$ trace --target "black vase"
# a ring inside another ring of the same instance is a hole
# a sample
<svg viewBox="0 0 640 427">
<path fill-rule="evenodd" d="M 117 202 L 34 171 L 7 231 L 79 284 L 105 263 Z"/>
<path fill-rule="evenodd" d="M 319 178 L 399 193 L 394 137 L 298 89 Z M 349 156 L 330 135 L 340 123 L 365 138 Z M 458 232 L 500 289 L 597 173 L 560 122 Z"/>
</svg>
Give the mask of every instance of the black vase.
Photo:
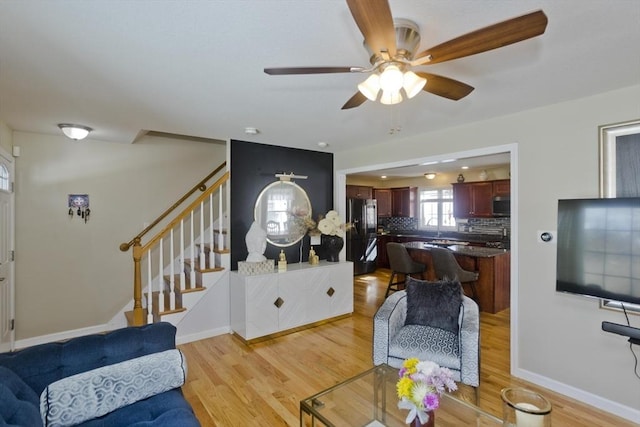
<svg viewBox="0 0 640 427">
<path fill-rule="evenodd" d="M 339 254 L 344 245 L 344 241 L 342 237 L 333 235 L 327 235 L 323 234 L 321 237 L 321 243 L 324 250 L 327 256 L 327 261 L 332 262 L 339 262 Z"/>
</svg>

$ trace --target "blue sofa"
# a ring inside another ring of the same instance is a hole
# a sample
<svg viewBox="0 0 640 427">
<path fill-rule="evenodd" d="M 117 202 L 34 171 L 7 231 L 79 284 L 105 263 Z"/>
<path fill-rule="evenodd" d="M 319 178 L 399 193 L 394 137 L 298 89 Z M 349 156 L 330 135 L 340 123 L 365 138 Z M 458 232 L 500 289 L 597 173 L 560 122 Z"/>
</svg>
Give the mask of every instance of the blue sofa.
<svg viewBox="0 0 640 427">
<path fill-rule="evenodd" d="M 140 378 L 149 359 L 168 353 L 182 357 L 181 353 L 175 349 L 175 338 L 176 328 L 171 324 L 163 322 L 139 327 L 129 327 L 102 334 L 83 336 L 66 341 L 38 345 L 14 352 L 0 354 L 0 426 L 42 426 L 41 409 L 41 395 L 47 396 L 50 390 L 54 390 L 51 384 L 57 382 L 62 384 L 61 390 L 66 392 L 72 388 L 64 382 L 78 377 L 80 386 L 85 386 L 89 382 L 86 378 L 94 373 L 116 368 L 125 365 L 130 368 L 128 380 L 133 388 L 141 388 L 146 381 Z M 145 426 L 201 426 L 178 386 L 141 399 L 115 409 L 104 415 L 84 421 L 80 425 L 88 427 Z M 187 375 L 184 360 L 177 362 L 172 362 L 178 373 L 173 376 L 182 376 L 177 384 L 182 384 Z M 99 403 L 109 398 L 101 395 L 89 397 Z M 57 402 L 58 408 L 71 407 L 68 401 Z M 46 425 L 63 425 L 52 423 L 45 419 Z M 81 402 L 80 406 L 87 407 L 91 404 Z M 116 394 L 125 394 L 115 387 Z M 163 378 L 171 375 L 162 373 Z M 163 365 L 162 372 L 167 372 Z M 174 387 L 169 385 L 164 388 Z"/>
</svg>

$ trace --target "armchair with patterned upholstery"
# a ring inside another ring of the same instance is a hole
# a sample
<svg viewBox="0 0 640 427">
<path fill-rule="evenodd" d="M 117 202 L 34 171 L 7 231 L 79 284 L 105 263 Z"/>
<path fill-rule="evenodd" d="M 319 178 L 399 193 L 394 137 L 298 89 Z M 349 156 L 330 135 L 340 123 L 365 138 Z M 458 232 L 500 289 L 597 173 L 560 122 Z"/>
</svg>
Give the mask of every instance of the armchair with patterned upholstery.
<svg viewBox="0 0 640 427">
<path fill-rule="evenodd" d="M 455 381 L 475 387 L 479 386 L 479 306 L 471 299 L 462 295 L 456 327 L 457 333 L 437 327 L 414 324 L 404 324 L 407 317 L 407 291 L 403 290 L 394 293 L 386 299 L 374 316 L 373 353 L 373 365 L 387 364 L 399 369 L 406 358 L 415 357 L 421 360 L 430 360 L 453 371 Z"/>
</svg>

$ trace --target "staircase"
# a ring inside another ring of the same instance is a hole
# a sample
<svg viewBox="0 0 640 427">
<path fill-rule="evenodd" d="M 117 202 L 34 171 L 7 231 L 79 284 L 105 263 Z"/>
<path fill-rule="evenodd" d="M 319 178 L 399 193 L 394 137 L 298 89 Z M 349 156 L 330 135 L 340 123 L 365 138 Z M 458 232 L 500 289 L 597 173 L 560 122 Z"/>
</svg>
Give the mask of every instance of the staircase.
<svg viewBox="0 0 640 427">
<path fill-rule="evenodd" d="M 230 263 L 229 242 L 225 227 L 225 210 L 229 173 L 223 170 L 227 163 L 223 163 L 144 230 L 129 242 L 119 246 L 123 252 L 132 248 L 134 267 L 134 283 L 133 310 L 125 312 L 128 325 L 137 326 L 162 321 L 167 321 L 177 326 L 206 295 L 209 290 L 222 282 L 228 283 L 228 272 Z M 164 220 L 169 222 L 143 245 L 142 238 L 151 230 L 160 226 Z M 179 212 L 175 212 L 183 205 L 188 205 Z M 197 190 L 203 192 L 196 197 Z M 217 177 L 209 186 L 206 185 Z"/>
</svg>

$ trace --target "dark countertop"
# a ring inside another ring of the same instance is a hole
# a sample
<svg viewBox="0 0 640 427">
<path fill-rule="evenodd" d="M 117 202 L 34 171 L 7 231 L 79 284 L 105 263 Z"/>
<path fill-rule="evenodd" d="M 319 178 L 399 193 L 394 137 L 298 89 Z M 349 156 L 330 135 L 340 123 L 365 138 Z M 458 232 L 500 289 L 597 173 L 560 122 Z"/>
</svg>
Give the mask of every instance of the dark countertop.
<svg viewBox="0 0 640 427">
<path fill-rule="evenodd" d="M 413 237 L 420 238 L 430 238 L 440 240 L 462 241 L 471 242 L 483 242 L 481 243 L 499 241 L 502 241 L 502 236 L 498 234 L 484 234 L 464 232 L 458 232 L 450 231 L 438 233 L 433 231 L 411 230 L 396 230 L 376 234 L 379 236 Z"/>
<path fill-rule="evenodd" d="M 477 246 L 463 245 L 451 245 L 446 247 L 457 254 L 478 257 L 492 257 L 510 252 L 505 249 L 500 249 Z M 440 245 L 435 245 L 424 242 L 408 242 L 402 244 L 409 249 L 428 250 L 434 247 L 443 247 Z"/>
</svg>

